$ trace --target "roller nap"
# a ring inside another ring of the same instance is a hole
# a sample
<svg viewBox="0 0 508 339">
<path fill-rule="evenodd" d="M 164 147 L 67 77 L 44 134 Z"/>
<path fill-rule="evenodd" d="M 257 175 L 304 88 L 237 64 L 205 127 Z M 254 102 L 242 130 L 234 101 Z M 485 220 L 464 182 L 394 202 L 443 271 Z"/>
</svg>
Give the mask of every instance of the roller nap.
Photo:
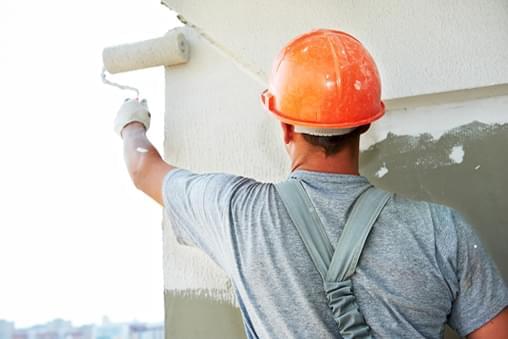
<svg viewBox="0 0 508 339">
<path fill-rule="evenodd" d="M 189 47 L 182 33 L 176 30 L 172 30 L 162 37 L 129 44 L 125 44 L 106 48 L 103 51 L 103 61 L 105 69 L 112 74 L 163 65 L 168 66 L 180 64 L 187 62 L 189 58 Z"/>
</svg>

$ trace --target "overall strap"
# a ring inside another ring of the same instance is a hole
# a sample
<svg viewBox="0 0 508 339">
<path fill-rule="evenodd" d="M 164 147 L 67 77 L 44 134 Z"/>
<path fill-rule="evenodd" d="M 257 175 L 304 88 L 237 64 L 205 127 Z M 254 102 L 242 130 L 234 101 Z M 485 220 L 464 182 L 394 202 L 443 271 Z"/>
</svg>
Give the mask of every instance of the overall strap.
<svg viewBox="0 0 508 339">
<path fill-rule="evenodd" d="M 354 204 L 335 249 L 326 277 L 326 281 L 342 281 L 350 278 L 354 273 L 368 236 L 375 222 L 379 216 L 382 210 L 392 195 L 391 193 L 380 190 L 374 187 L 371 187 L 363 192 Z"/>
<path fill-rule="evenodd" d="M 359 338 L 366 339 L 372 339 L 371 331 L 361 312 L 354 293 L 351 277 L 355 272 L 367 238 L 376 220 L 392 194 L 372 187 L 363 192 L 355 202 L 337 244 L 324 284 L 325 293 L 328 301 L 328 305 L 332 311 L 334 319 L 338 326 L 341 336 L 345 339 Z"/>
<path fill-rule="evenodd" d="M 325 282 L 327 274 L 333 255 L 334 250 L 332 245 L 325 232 L 325 229 L 313 205 L 303 187 L 299 181 L 291 179 L 277 184 L 275 186 L 303 242 L 316 268 Z"/>
<path fill-rule="evenodd" d="M 363 192 L 354 204 L 335 249 L 331 245 L 316 211 L 300 181 L 290 179 L 275 186 L 312 260 L 322 277 L 326 296 L 335 321 L 338 326 L 341 336 L 345 339 L 360 338 L 371 339 L 370 329 L 361 314 L 353 292 L 353 287 L 350 278 L 354 273 L 368 236 L 376 220 L 392 194 L 372 187 Z"/>
</svg>

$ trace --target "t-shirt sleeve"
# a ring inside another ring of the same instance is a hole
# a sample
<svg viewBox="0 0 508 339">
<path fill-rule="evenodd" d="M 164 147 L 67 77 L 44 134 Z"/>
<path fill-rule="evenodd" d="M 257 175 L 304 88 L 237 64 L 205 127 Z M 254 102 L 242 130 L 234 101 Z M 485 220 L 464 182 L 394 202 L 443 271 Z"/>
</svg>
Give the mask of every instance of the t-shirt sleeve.
<svg viewBox="0 0 508 339">
<path fill-rule="evenodd" d="M 164 212 L 172 227 L 178 242 L 182 244 L 198 247 L 214 260 L 217 264 L 227 271 L 227 264 L 232 252 L 230 207 L 235 191 L 250 180 L 242 177 L 232 175 L 215 173 L 211 174 L 197 174 L 181 169 L 173 169 L 164 177 L 163 190 Z"/>
<path fill-rule="evenodd" d="M 508 288 L 495 264 L 485 249 L 476 233 L 460 214 L 452 210 L 449 215 L 455 227 L 456 243 L 453 247 L 456 251 L 456 256 L 453 261 L 454 262 L 457 287 L 455 298 L 452 304 L 452 310 L 447 323 L 457 331 L 459 335 L 466 336 L 492 319 L 508 305 Z"/>
</svg>

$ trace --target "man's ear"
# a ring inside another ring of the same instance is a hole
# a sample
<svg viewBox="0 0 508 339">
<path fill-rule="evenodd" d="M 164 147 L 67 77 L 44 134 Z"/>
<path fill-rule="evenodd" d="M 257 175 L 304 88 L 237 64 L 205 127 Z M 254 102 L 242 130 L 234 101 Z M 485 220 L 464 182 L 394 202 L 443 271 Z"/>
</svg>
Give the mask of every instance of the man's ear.
<svg viewBox="0 0 508 339">
<path fill-rule="evenodd" d="M 363 134 L 367 132 L 370 128 L 371 125 L 369 124 L 365 125 L 363 125 L 359 127 L 358 126 L 359 134 Z"/>
<path fill-rule="evenodd" d="M 283 134 L 283 140 L 286 145 L 290 143 L 293 140 L 294 136 L 294 126 L 283 122 L 280 122 Z"/>
</svg>

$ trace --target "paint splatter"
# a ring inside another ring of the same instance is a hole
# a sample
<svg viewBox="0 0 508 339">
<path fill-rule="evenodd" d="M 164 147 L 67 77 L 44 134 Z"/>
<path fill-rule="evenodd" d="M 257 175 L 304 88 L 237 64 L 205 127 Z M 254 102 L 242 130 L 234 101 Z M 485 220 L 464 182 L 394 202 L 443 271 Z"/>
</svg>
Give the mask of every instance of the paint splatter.
<svg viewBox="0 0 508 339">
<path fill-rule="evenodd" d="M 327 88 L 331 88 L 335 87 L 335 82 L 332 80 L 327 80 L 325 83 L 325 84 Z"/>
<path fill-rule="evenodd" d="M 146 153 L 149 151 L 146 149 L 141 147 L 137 147 L 136 150 L 137 152 L 142 153 Z"/>
<path fill-rule="evenodd" d="M 449 155 L 450 160 L 454 163 L 459 164 L 463 162 L 464 154 L 464 150 L 462 145 L 458 145 L 453 147 L 450 154 Z"/>
<path fill-rule="evenodd" d="M 474 170 L 478 170 L 481 166 L 482 165 L 477 165 L 474 169 Z"/>
<path fill-rule="evenodd" d="M 385 176 L 389 171 L 388 168 L 387 169 L 385 162 L 382 167 L 375 173 L 376 177 L 381 178 Z"/>
<path fill-rule="evenodd" d="M 362 85 L 360 81 L 358 80 L 356 80 L 354 85 L 355 89 L 359 91 L 360 90 Z"/>
</svg>

